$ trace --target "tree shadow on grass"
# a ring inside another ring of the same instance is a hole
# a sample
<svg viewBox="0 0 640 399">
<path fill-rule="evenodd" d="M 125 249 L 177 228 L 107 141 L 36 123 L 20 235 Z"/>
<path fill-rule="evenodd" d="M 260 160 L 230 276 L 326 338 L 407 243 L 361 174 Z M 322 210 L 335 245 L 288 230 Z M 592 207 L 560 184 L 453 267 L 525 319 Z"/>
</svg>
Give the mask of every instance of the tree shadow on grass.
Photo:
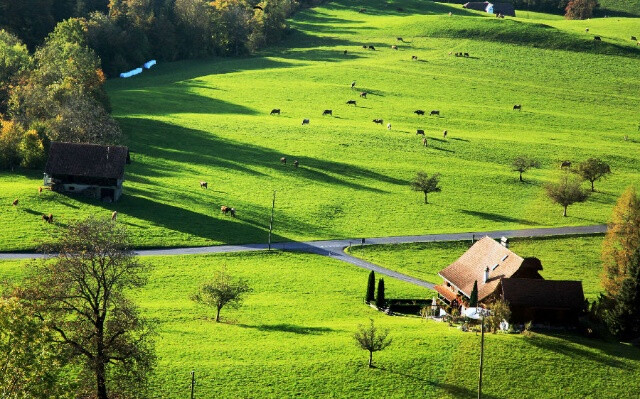
<svg viewBox="0 0 640 399">
<path fill-rule="evenodd" d="M 461 209 L 460 212 L 464 214 L 480 218 L 494 222 L 505 223 L 514 223 L 533 226 L 538 224 L 537 223 L 525 219 L 515 218 L 507 216 L 494 213 Z"/>
<path fill-rule="evenodd" d="M 333 2 L 323 7 L 329 9 L 358 11 L 365 8 L 365 15 L 396 15 L 400 16 L 413 14 L 426 15 L 444 15 L 452 12 L 457 16 L 481 17 L 483 15 L 470 12 L 458 5 L 455 7 L 449 6 L 432 1 L 416 0 L 398 0 L 394 1 L 364 0 L 354 4 L 347 2 Z"/>
<path fill-rule="evenodd" d="M 302 326 L 286 323 L 280 323 L 278 324 L 261 324 L 255 325 L 239 324 L 236 325 L 243 328 L 249 328 L 267 332 L 281 332 L 297 334 L 304 335 L 320 335 L 324 333 L 338 331 L 332 328 L 324 327 L 314 327 Z"/>
<path fill-rule="evenodd" d="M 637 370 L 637 367 L 623 360 L 632 360 L 636 362 L 640 362 L 640 350 L 629 345 L 625 345 L 614 342 L 608 342 L 592 340 L 574 335 L 564 334 L 552 334 L 544 335 L 537 333 L 524 341 L 529 344 L 543 350 L 559 354 L 574 359 L 582 359 L 585 361 L 594 361 L 605 366 L 627 371 L 632 371 Z M 593 351 L 594 347 L 599 350 Z"/>
</svg>

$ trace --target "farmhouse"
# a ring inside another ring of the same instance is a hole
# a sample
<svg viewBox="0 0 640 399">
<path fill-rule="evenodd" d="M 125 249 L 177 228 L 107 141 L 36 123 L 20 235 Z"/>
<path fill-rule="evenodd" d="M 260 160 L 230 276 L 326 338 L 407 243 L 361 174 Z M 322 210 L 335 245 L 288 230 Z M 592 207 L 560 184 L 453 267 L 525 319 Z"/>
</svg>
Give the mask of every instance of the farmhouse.
<svg viewBox="0 0 640 399">
<path fill-rule="evenodd" d="M 464 4 L 463 8 L 480 11 L 482 11 L 493 14 L 501 14 L 505 16 L 510 16 L 515 17 L 515 9 L 513 5 L 509 3 L 489 3 L 491 2 L 469 2 Z"/>
<path fill-rule="evenodd" d="M 512 312 L 512 322 L 525 322 L 531 320 L 538 322 L 570 322 L 576 320 L 584 306 L 584 298 L 581 281 L 558 281 L 544 280 L 539 272 L 543 269 L 540 260 L 536 258 L 523 258 L 509 250 L 507 241 L 504 237 L 500 243 L 489 237 L 485 237 L 478 241 L 458 259 L 438 274 L 444 279 L 443 283 L 433 288 L 438 292 L 440 300 L 449 305 L 458 306 L 468 302 L 475 282 L 478 286 L 478 303 L 485 305 L 501 299 L 508 302 Z"/>
<path fill-rule="evenodd" d="M 129 152 L 127 147 L 119 146 L 104 146 L 100 145 L 52 142 L 50 148 L 44 176 L 44 185 L 51 187 L 53 191 L 61 192 L 78 193 L 92 198 L 96 198 L 108 202 L 118 201 L 122 193 L 122 184 L 124 180 L 124 168 L 129 159 Z"/>
</svg>

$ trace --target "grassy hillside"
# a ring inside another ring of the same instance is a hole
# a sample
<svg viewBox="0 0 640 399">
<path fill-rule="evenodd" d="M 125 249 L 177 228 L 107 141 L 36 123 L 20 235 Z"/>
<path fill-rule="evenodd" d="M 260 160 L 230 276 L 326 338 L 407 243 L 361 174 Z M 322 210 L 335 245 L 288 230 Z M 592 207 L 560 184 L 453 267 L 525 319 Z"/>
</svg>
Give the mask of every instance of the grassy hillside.
<svg viewBox="0 0 640 399">
<path fill-rule="evenodd" d="M 547 279 L 562 280 L 578 280 L 582 281 L 585 296 L 590 300 L 595 299 L 602 290 L 600 283 L 600 274 L 602 270 L 601 257 L 602 236 L 578 236 L 580 237 L 561 238 L 514 239 L 510 241 L 510 249 L 522 257 L 536 257 L 540 259 L 543 265 L 542 276 Z M 355 246 L 350 248 L 349 252 L 353 255 L 383 266 L 433 283 L 439 283 L 443 280 L 437 273 L 453 262 L 469 248 L 470 242 L 454 242 L 403 244 L 393 245 Z"/>
<path fill-rule="evenodd" d="M 412 318 L 383 316 L 362 303 L 368 272 L 328 258 L 311 255 L 284 253 L 246 253 L 229 255 L 143 258 L 153 266 L 149 284 L 134 298 L 144 314 L 158 322 L 157 351 L 159 359 L 153 390 L 155 398 L 189 397 L 190 370 L 196 371 L 196 398 L 292 398 L 296 397 L 373 398 L 458 398 L 475 396 L 480 336 L 462 332 L 445 324 Z M 557 398 L 561 397 L 608 398 L 626 397 L 640 388 L 640 351 L 633 347 L 572 336 L 536 334 L 532 337 L 488 334 L 485 344 L 484 398 Z M 194 304 L 188 297 L 222 264 L 234 274 L 248 279 L 254 291 L 239 310 L 223 309 L 224 323 L 215 324 L 213 310 Z M 390 348 L 373 356 L 379 368 L 370 370 L 366 366 L 367 354 L 354 346 L 352 335 L 359 324 L 367 322 L 372 317 L 379 326 L 390 329 L 394 342 Z M 425 290 L 386 278 L 387 297 L 424 297 Z M 23 272 L 21 262 L 0 262 L 0 279 L 18 279 Z"/>
<path fill-rule="evenodd" d="M 59 228 L 41 223 L 40 213 L 52 213 L 63 227 L 69 220 L 87 215 L 108 216 L 114 209 L 131 229 L 137 246 L 173 246 L 266 241 L 272 194 L 276 189 L 275 240 L 290 240 L 410 234 L 538 226 L 581 225 L 605 222 L 616 198 L 628 184 L 640 182 L 640 135 L 638 123 L 640 48 L 628 39 L 633 34 L 640 37 L 638 18 L 615 18 L 569 21 L 530 12 L 526 18 L 500 20 L 451 5 L 420 0 L 390 2 L 338 0 L 300 13 L 291 22 L 291 34 L 279 45 L 253 57 L 182 62 L 160 65 L 136 78 L 107 83 L 115 114 L 125 132 L 134 160 L 126 169 L 125 195 L 116 205 L 46 192 L 38 196 L 41 172 L 0 173 L 0 250 L 28 249 Z M 569 218 L 561 218 L 561 209 L 546 200 L 542 185 L 558 177 L 561 160 L 579 161 L 596 156 L 610 163 L 614 171 L 587 203 L 569 208 Z M 442 173 L 442 193 L 431 196 L 432 205 L 424 205 L 420 194 L 411 191 L 408 182 L 418 170 Z M 512 158 L 523 153 L 541 159 L 542 168 L 527 173 L 521 185 L 509 165 Z M 220 205 L 234 206 L 238 212 L 237 220 L 219 214 Z M 440 117 L 415 116 L 415 109 L 440 110 Z M 427 131 L 428 147 L 424 148 L 416 129 Z M 454 52 L 469 52 L 470 58 L 453 57 Z M 269 116 L 271 108 L 281 108 L 281 116 Z M 198 188 L 201 180 L 209 181 L 209 190 Z M 333 117 L 321 115 L 324 109 L 333 109 Z M 374 118 L 384 119 L 384 126 L 372 124 Z M 20 207 L 11 207 L 12 199 L 20 198 Z M 513 104 L 522 104 L 522 112 L 512 111 Z M 592 41 L 594 34 L 603 36 L 600 44 Z M 363 44 L 376 46 L 376 51 L 362 49 Z M 303 117 L 312 120 L 309 126 L 301 126 Z M 290 165 L 294 159 L 300 160 L 300 169 Z M 279 163 L 282 156 L 289 158 L 286 166 Z M 366 99 L 358 97 L 361 90 L 369 93 Z M 344 104 L 357 99 L 357 107 Z"/>
</svg>

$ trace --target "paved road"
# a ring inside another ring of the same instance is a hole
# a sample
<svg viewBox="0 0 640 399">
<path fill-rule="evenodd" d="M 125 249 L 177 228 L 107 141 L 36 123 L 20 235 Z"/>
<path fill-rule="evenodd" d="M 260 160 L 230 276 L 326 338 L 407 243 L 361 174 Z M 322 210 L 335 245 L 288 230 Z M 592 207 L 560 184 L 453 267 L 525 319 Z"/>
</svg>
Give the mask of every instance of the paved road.
<svg viewBox="0 0 640 399">
<path fill-rule="evenodd" d="M 366 238 L 364 245 L 413 243 L 470 240 L 474 237 L 477 239 L 487 235 L 493 238 L 508 237 L 533 237 L 604 233 L 607 229 L 607 225 L 593 225 L 589 226 L 582 226 L 547 228 L 540 228 L 460 233 Z M 329 240 L 319 241 L 275 243 L 271 247 L 275 249 L 313 253 L 334 258 L 377 273 L 431 289 L 434 284 L 390 270 L 352 256 L 344 252 L 344 248 L 354 245 L 362 245 L 362 238 L 356 239 Z M 242 252 L 268 250 L 267 244 L 244 244 L 242 245 L 226 245 L 202 247 L 194 247 L 148 250 L 135 251 L 137 255 L 146 256 L 186 255 Z M 32 253 L 0 253 L 0 259 L 17 259 L 40 258 L 42 254 Z"/>
</svg>

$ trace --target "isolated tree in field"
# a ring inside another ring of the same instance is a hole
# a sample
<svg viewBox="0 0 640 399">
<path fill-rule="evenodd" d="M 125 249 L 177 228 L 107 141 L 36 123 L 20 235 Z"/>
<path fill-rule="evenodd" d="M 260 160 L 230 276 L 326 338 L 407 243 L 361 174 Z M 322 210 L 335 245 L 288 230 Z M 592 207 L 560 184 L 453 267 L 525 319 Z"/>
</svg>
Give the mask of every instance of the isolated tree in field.
<svg viewBox="0 0 640 399">
<path fill-rule="evenodd" d="M 18 298 L 12 297 L 0 298 L 0 398 L 19 399 L 57 397 L 55 398 L 72 397 L 68 388 L 61 383 L 60 373 L 64 360 L 61 355 L 60 349 L 53 341 L 53 333 L 42 321 L 35 316 L 33 310 L 21 304 Z"/>
<path fill-rule="evenodd" d="M 574 178 L 565 172 L 557 183 L 553 183 L 547 184 L 545 188 L 548 197 L 554 202 L 562 206 L 563 208 L 563 216 L 567 217 L 567 207 L 575 203 L 585 202 L 589 196 L 589 192 L 585 190 L 581 187 L 581 180 Z"/>
<path fill-rule="evenodd" d="M 370 271 L 368 278 L 368 281 L 366 295 L 365 300 L 368 304 L 374 301 L 375 289 L 375 275 L 374 271 Z"/>
<path fill-rule="evenodd" d="M 565 18 L 572 20 L 579 20 L 591 18 L 593 14 L 594 9 L 599 6 L 597 0 L 570 0 L 565 9 Z"/>
<path fill-rule="evenodd" d="M 591 183 L 591 191 L 595 192 L 594 186 L 594 182 L 602 178 L 611 173 L 610 165 L 603 161 L 599 159 L 595 158 L 589 158 L 589 159 L 579 164 L 577 168 L 574 172 L 581 176 L 584 179 Z"/>
<path fill-rule="evenodd" d="M 602 248 L 603 271 L 601 279 L 606 297 L 613 297 L 617 296 L 623 280 L 627 278 L 633 257 L 640 248 L 640 198 L 636 192 L 635 188 L 631 186 L 626 189 L 619 199 L 614 207 Z"/>
<path fill-rule="evenodd" d="M 526 156 L 519 156 L 514 158 L 512 162 L 512 170 L 519 172 L 519 178 L 520 182 L 524 182 L 522 174 L 532 168 L 539 168 L 541 163 L 537 160 Z"/>
<path fill-rule="evenodd" d="M 472 307 L 477 307 L 478 301 L 478 292 L 477 279 L 474 283 L 474 285 L 472 291 L 470 295 L 469 306 Z"/>
<path fill-rule="evenodd" d="M 375 300 L 376 307 L 377 307 L 381 309 L 386 305 L 385 292 L 384 279 L 380 278 L 378 283 L 376 299 Z"/>
<path fill-rule="evenodd" d="M 360 325 L 357 332 L 354 334 L 354 338 L 357 344 L 361 349 L 369 351 L 369 358 L 368 367 L 373 368 L 372 358 L 374 352 L 380 351 L 385 349 L 392 343 L 392 339 L 388 337 L 389 333 L 388 329 L 383 330 L 379 330 L 375 327 L 373 319 L 370 319 L 370 323 L 368 326 Z"/>
<path fill-rule="evenodd" d="M 412 190 L 422 192 L 424 193 L 425 204 L 429 204 L 428 203 L 427 195 L 432 192 L 440 192 L 441 188 L 439 187 L 440 175 L 438 172 L 429 177 L 426 172 L 417 172 L 416 177 L 412 180 L 411 185 Z"/>
<path fill-rule="evenodd" d="M 220 322 L 220 312 L 223 307 L 227 305 L 234 307 L 239 307 L 245 294 L 252 291 L 246 280 L 239 278 L 234 278 L 224 268 L 215 272 L 212 280 L 202 285 L 199 290 L 192 298 L 196 302 L 216 308 L 216 322 Z"/>
<path fill-rule="evenodd" d="M 57 341 L 82 370 L 80 381 L 83 396 L 103 399 L 118 397 L 138 396 L 144 391 L 148 375 L 154 363 L 154 357 L 149 325 L 145 320 L 139 317 L 136 307 L 125 297 L 125 293 L 144 285 L 146 281 L 146 267 L 134 257 L 126 231 L 122 225 L 90 218 L 70 225 L 57 244 L 49 246 L 46 250 L 56 254 L 52 260 L 35 264 L 18 296 L 31 307 L 35 315 L 45 322 Z"/>
<path fill-rule="evenodd" d="M 622 281 L 616 295 L 610 298 L 612 306 L 605 314 L 605 321 L 609 328 L 611 333 L 625 340 L 630 340 L 640 337 L 640 248 L 631 257 L 625 277 Z"/>
</svg>

